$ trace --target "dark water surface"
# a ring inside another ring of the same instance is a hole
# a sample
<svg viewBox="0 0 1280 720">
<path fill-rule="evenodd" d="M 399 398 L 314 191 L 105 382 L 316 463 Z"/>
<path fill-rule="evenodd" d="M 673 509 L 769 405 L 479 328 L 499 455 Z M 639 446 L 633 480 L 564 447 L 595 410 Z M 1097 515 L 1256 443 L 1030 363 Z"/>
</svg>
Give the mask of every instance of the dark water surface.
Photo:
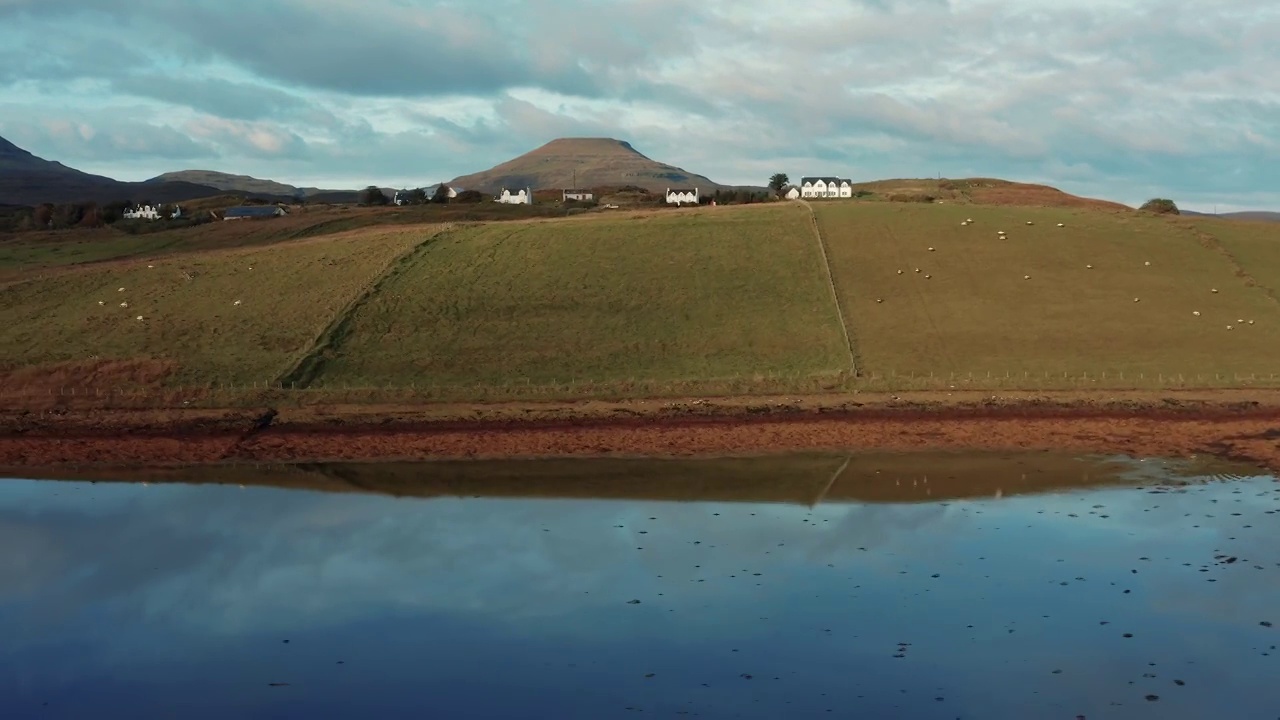
<svg viewBox="0 0 1280 720">
<path fill-rule="evenodd" d="M 338 717 L 547 718 L 699 717 L 722 718 L 1280 718 L 1280 483 L 1253 470 L 1210 462 L 932 454 L 689 461 L 591 461 L 470 464 L 307 466 L 72 474 L 100 479 L 146 478 L 149 483 L 0 480 L 0 718 L 305 718 Z"/>
</svg>

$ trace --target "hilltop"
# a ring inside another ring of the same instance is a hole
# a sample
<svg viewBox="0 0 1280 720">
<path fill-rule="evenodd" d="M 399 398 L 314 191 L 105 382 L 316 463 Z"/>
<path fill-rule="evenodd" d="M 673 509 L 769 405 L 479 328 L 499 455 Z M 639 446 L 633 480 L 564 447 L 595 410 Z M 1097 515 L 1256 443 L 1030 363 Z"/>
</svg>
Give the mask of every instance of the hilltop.
<svg viewBox="0 0 1280 720">
<path fill-rule="evenodd" d="M 560 138 L 552 141 L 534 150 L 484 171 L 459 177 L 450 182 L 451 186 L 496 193 L 501 187 L 564 188 L 577 187 L 634 186 L 660 192 L 669 187 L 697 187 L 705 191 L 723 187 L 708 178 L 649 158 L 624 141 L 610 138 Z"/>
<path fill-rule="evenodd" d="M 172 202 L 219 194 L 216 189 L 188 182 L 132 183 L 118 181 L 108 177 L 89 174 L 37 156 L 0 137 L 0 204 L 21 205 L 33 205 L 46 202 L 112 201 L 116 200 L 143 199 L 158 202 Z"/>
<path fill-rule="evenodd" d="M 271 180 L 208 170 L 185 170 L 162 174 L 145 182 L 150 183 L 182 182 L 215 188 L 219 190 L 255 196 L 271 196 L 309 199 L 319 196 L 335 196 L 350 195 L 348 202 L 354 202 L 358 194 L 357 190 L 344 190 L 322 189 L 314 187 L 300 187 Z"/>
</svg>

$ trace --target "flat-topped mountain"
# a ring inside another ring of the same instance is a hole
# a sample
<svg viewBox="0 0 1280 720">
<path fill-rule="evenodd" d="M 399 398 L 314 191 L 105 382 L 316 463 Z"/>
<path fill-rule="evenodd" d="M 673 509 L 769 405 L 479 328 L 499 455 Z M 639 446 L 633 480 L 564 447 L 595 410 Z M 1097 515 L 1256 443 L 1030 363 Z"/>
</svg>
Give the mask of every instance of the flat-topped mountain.
<svg viewBox="0 0 1280 720">
<path fill-rule="evenodd" d="M 669 187 L 697 187 L 703 190 L 712 190 L 722 186 L 706 177 L 680 168 L 653 160 L 637 151 L 628 142 L 607 138 L 560 138 L 552 141 L 532 151 L 484 171 L 456 178 L 450 184 L 455 187 L 495 193 L 503 187 L 544 189 L 555 188 L 616 186 L 632 185 L 660 192 Z"/>
</svg>

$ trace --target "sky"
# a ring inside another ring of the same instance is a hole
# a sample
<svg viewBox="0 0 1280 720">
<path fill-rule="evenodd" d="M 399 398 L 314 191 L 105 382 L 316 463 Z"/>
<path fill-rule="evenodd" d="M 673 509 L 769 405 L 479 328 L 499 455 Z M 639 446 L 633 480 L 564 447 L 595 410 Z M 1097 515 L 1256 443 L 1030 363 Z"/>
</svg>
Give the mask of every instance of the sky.
<svg viewBox="0 0 1280 720">
<path fill-rule="evenodd" d="M 834 175 L 861 180 L 908 177 L 992 177 L 1047 183 L 1072 192 L 1136 205 L 1152 197 L 1171 197 L 1187 210 L 1280 209 L 1280 11 L 1280 4 L 1253 0 L 824 0 L 805 3 L 747 0 L 187 0 L 0 0 L 0 135 L 42 157 L 123 180 L 143 180 L 170 170 L 210 169 L 326 188 L 425 185 L 488 168 L 559 137 L 611 137 L 626 140 L 647 156 L 729 184 L 764 185 L 771 174 Z"/>
</svg>

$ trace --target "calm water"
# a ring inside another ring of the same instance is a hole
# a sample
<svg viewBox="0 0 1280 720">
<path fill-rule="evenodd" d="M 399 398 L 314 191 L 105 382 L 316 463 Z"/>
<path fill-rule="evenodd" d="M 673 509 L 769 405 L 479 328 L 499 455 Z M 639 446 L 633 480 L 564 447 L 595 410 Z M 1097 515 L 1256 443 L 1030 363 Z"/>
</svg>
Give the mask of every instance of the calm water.
<svg viewBox="0 0 1280 720">
<path fill-rule="evenodd" d="M 1277 718 L 1280 706 L 1280 484 L 1251 470 L 1206 463 L 1024 457 L 921 455 L 666 462 L 638 461 L 251 468 L 133 473 L 150 483 L 0 480 L 0 718 L 173 717 L 196 718 L 438 717 L 445 718 L 801 717 L 888 718 Z"/>
</svg>

